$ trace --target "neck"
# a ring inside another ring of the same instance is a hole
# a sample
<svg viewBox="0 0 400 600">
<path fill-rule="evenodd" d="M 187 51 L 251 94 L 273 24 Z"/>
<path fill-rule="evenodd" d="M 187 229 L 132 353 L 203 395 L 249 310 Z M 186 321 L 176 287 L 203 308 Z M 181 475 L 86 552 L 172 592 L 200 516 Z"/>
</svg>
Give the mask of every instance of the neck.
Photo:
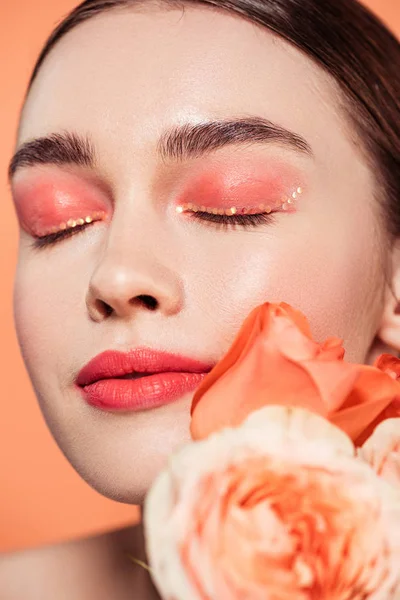
<svg viewBox="0 0 400 600">
<path fill-rule="evenodd" d="M 110 534 L 122 561 L 125 566 L 124 573 L 131 583 L 133 591 L 140 590 L 140 598 L 144 600 L 159 600 L 159 596 L 152 582 L 149 571 L 138 563 L 144 563 L 144 565 L 148 565 L 145 549 L 143 526 L 141 522 L 136 525 L 118 530 Z"/>
</svg>

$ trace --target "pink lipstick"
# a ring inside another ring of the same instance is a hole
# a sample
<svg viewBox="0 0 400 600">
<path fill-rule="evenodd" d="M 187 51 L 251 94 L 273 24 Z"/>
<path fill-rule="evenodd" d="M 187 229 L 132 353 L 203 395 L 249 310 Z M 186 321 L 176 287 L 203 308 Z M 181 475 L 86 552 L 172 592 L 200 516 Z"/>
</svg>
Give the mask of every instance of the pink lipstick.
<svg viewBox="0 0 400 600">
<path fill-rule="evenodd" d="M 90 361 L 79 373 L 76 379 L 76 384 L 80 390 L 86 402 L 91 405 L 106 411 L 139 411 L 154 408 L 174 402 L 187 393 L 194 392 L 206 375 L 213 368 L 214 364 L 205 363 L 189 358 L 178 355 L 160 352 L 146 348 L 140 348 L 127 353 L 111 350 L 102 353 Z"/>
</svg>

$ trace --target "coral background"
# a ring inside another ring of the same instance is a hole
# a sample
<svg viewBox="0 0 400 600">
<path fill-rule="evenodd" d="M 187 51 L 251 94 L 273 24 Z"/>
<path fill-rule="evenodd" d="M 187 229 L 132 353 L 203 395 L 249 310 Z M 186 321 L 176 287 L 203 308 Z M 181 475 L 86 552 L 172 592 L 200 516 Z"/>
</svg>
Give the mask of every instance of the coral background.
<svg viewBox="0 0 400 600">
<path fill-rule="evenodd" d="M 0 132 L 0 190 L 1 204 L 0 233 L 0 268 L 1 278 L 0 311 L 0 374 L 3 391 L 0 422 L 0 552 L 52 543 L 88 535 L 133 522 L 138 518 L 137 508 L 112 502 L 103 498 L 82 481 L 69 465 L 54 442 L 44 423 L 21 360 L 14 331 L 12 308 L 12 289 L 17 247 L 17 228 L 6 178 L 7 165 L 13 151 L 19 110 L 34 61 L 51 29 L 77 2 L 69 0 L 0 0 Z M 365 3 L 387 22 L 396 34 L 400 36 L 400 0 L 366 0 Z"/>
</svg>

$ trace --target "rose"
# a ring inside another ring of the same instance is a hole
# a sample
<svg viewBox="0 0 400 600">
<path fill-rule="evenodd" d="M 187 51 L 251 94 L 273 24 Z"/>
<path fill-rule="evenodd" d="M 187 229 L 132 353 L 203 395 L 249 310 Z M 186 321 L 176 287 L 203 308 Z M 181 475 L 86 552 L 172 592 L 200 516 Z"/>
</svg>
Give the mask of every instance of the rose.
<svg viewBox="0 0 400 600">
<path fill-rule="evenodd" d="M 330 338 L 321 344 L 313 341 L 307 320 L 301 313 L 284 303 L 278 305 L 266 303 L 253 310 L 245 321 L 228 352 L 202 382 L 194 396 L 192 407 L 191 433 L 194 440 L 202 439 L 226 426 L 237 426 L 253 411 L 267 405 L 299 406 L 310 410 L 329 419 L 345 431 L 358 445 L 362 444 L 381 420 L 394 415 L 392 408 L 400 397 L 400 383 L 392 374 L 400 371 L 400 360 L 384 354 L 373 367 L 348 363 L 343 360 L 344 352 L 340 338 Z"/>
<path fill-rule="evenodd" d="M 376 427 L 382 422 L 388 419 L 400 417 L 400 395 L 396 395 L 384 410 L 373 420 L 369 424 L 357 440 L 357 445 L 362 445 L 373 433 Z M 385 373 L 393 379 L 400 382 L 400 359 L 388 354 L 382 354 L 377 360 L 374 366 Z"/>
<path fill-rule="evenodd" d="M 290 600 L 326 599 L 333 600 L 388 600 L 400 597 L 400 488 L 385 481 L 386 473 L 393 475 L 393 457 L 398 452 L 384 450 L 385 460 L 377 461 L 376 441 L 381 430 L 380 422 L 400 412 L 400 360 L 388 355 L 381 356 L 373 367 L 345 363 L 341 340 L 333 337 L 320 344 L 313 340 L 305 317 L 286 304 L 265 304 L 253 311 L 246 320 L 228 353 L 204 380 L 193 400 L 191 430 L 193 439 L 211 438 L 190 445 L 175 457 L 150 491 L 145 506 L 145 523 L 148 553 L 155 581 L 163 597 L 169 600 Z M 373 436 L 356 455 L 351 439 L 359 446 L 375 430 Z"/>
<path fill-rule="evenodd" d="M 400 591 L 400 491 L 380 479 L 367 464 L 355 458 L 354 446 L 346 435 L 323 418 L 304 410 L 281 407 L 266 407 L 252 414 L 240 428 L 223 430 L 204 441 L 190 444 L 171 460 L 169 468 L 160 475 L 147 498 L 144 514 L 148 556 L 156 585 L 164 600 L 392 600 Z"/>
<path fill-rule="evenodd" d="M 362 447 L 357 451 L 360 458 L 370 464 L 377 474 L 392 484 L 400 487 L 400 418 L 393 418 L 383 422 L 377 427 L 372 435 Z"/>
<path fill-rule="evenodd" d="M 383 354 L 376 360 L 375 365 L 376 367 L 384 372 L 394 379 L 399 381 L 400 377 L 400 360 L 392 355 L 388 354 Z"/>
</svg>

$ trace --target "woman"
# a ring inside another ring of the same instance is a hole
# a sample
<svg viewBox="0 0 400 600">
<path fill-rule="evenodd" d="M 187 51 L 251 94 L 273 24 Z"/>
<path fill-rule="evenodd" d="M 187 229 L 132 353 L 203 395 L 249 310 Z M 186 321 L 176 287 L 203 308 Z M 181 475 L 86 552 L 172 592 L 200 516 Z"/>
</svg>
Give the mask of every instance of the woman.
<svg viewBox="0 0 400 600">
<path fill-rule="evenodd" d="M 103 494 L 126 503 L 138 503 L 172 451 L 188 440 L 189 406 L 197 385 L 228 348 L 246 315 L 260 303 L 286 301 L 308 315 L 316 339 L 334 334 L 343 338 L 348 360 L 371 364 L 379 353 L 400 351 L 400 320 L 397 298 L 400 291 L 400 256 L 396 239 L 400 230 L 400 51 L 398 41 L 368 12 L 353 0 L 200 0 L 189 2 L 148 2 L 89 0 L 77 8 L 53 33 L 36 66 L 21 117 L 16 152 L 10 166 L 13 195 L 21 230 L 19 263 L 15 287 L 15 317 L 21 349 L 47 423 L 63 452 L 84 479 Z M 156 595 L 144 570 L 131 564 L 125 554 L 144 559 L 140 528 L 45 551 L 38 560 L 52 560 L 69 577 L 64 586 L 55 567 L 38 582 L 25 576 L 37 558 L 3 560 L 9 598 L 150 598 Z M 17 586 L 23 572 L 27 584 L 19 596 Z"/>
</svg>

